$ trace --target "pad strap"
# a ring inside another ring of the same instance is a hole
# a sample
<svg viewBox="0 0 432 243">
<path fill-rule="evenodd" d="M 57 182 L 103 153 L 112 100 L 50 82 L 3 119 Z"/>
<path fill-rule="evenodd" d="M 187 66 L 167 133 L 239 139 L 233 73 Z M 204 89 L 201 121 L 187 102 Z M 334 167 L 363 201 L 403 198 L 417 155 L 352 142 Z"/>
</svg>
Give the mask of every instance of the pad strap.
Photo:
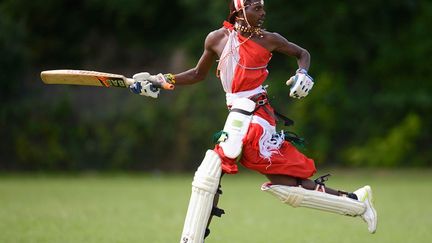
<svg viewBox="0 0 432 243">
<path fill-rule="evenodd" d="M 225 212 L 224 210 L 217 207 L 217 206 L 219 199 L 219 195 L 223 194 L 222 193 L 221 186 L 220 182 L 223 175 L 223 173 L 222 172 L 221 176 L 215 197 L 213 201 L 213 206 L 210 215 L 207 225 L 207 227 L 205 230 L 204 239 L 209 236 L 211 231 L 210 232 L 209 226 L 211 222 L 213 216 L 221 217 Z M 217 199 L 216 197 L 217 195 Z"/>
<path fill-rule="evenodd" d="M 325 185 L 324 181 L 325 183 L 331 175 L 332 174 L 328 174 L 321 176 L 314 180 L 315 184 L 316 182 L 316 186 L 315 190 L 318 191 L 325 192 Z"/>
<path fill-rule="evenodd" d="M 266 113 L 268 114 L 276 121 L 282 120 L 283 121 L 285 126 L 290 126 L 294 124 L 294 121 L 284 115 L 280 113 L 275 110 L 272 112 L 264 105 L 269 104 L 268 97 L 266 93 L 259 93 L 255 95 L 254 95 L 248 98 L 250 99 L 256 103 L 257 105 L 254 111 L 254 112 L 258 110 L 259 108 L 263 108 Z"/>
<path fill-rule="evenodd" d="M 248 112 L 248 111 L 236 108 L 232 109 L 230 109 L 230 112 L 235 112 L 246 115 L 247 116 L 249 116 L 253 114 L 253 112 Z"/>
<path fill-rule="evenodd" d="M 212 215 L 219 217 L 221 217 L 224 213 L 225 215 L 225 211 L 224 210 L 214 206 L 212 209 L 211 214 Z"/>
</svg>

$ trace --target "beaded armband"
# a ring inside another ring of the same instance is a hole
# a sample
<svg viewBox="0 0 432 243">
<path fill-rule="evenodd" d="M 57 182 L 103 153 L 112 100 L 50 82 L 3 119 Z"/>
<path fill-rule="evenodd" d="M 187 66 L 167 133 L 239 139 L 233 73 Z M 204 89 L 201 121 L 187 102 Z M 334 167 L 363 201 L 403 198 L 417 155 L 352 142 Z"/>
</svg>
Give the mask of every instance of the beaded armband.
<svg viewBox="0 0 432 243">
<path fill-rule="evenodd" d="M 175 77 L 173 74 L 169 73 L 168 74 L 164 74 L 164 77 L 168 83 L 173 84 L 177 83 L 176 82 Z"/>
</svg>

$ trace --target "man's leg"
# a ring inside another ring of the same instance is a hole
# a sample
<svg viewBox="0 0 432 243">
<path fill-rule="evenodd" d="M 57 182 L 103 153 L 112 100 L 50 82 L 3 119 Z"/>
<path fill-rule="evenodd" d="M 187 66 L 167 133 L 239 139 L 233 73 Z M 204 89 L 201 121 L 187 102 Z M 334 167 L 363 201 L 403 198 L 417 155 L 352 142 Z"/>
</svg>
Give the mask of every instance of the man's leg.
<svg viewBox="0 0 432 243">
<path fill-rule="evenodd" d="M 373 206 L 372 190 L 368 185 L 352 193 L 340 191 L 325 187 L 323 181 L 325 181 L 322 177 L 317 180 L 300 179 L 283 175 L 265 175 L 270 179 L 271 183 L 266 183 L 260 188 L 264 191 L 266 191 L 279 198 L 281 201 L 294 207 L 305 207 L 351 216 L 361 216 L 368 225 L 368 229 L 370 233 L 376 232 L 377 214 Z"/>
<path fill-rule="evenodd" d="M 201 164 L 195 174 L 192 184 L 192 191 L 187 213 L 184 224 L 184 226 L 180 242 L 183 243 L 203 243 L 206 230 L 212 211 L 215 195 L 217 192 L 221 175 L 221 161 L 218 154 L 211 150 L 208 150 Z"/>
<path fill-rule="evenodd" d="M 330 188 L 324 186 L 324 184 L 321 185 L 312 180 L 308 179 L 302 179 L 284 175 L 266 175 L 266 176 L 270 181 L 273 184 L 283 185 L 290 186 L 299 186 L 309 190 L 318 190 L 316 189 L 324 190 L 326 193 L 338 196 L 347 196 L 353 199 L 357 199 L 355 195 L 352 194 L 354 193 L 348 193 L 343 191 L 337 190 Z"/>
</svg>

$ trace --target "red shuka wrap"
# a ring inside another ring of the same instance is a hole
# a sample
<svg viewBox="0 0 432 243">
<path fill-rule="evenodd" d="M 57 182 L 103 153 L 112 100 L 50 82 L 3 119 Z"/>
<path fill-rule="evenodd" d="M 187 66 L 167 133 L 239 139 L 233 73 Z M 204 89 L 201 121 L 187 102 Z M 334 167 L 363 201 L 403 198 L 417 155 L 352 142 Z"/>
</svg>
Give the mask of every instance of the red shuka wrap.
<svg viewBox="0 0 432 243">
<path fill-rule="evenodd" d="M 265 104 L 266 110 L 261 107 L 254 112 L 253 118 L 243 142 L 242 154 L 239 162 L 245 167 L 263 174 L 276 174 L 287 175 L 300 178 L 310 178 L 316 171 L 314 161 L 300 152 L 289 142 L 283 140 L 278 144 L 277 148 L 265 146 L 271 135 L 276 133 L 275 128 L 276 122 L 273 116 L 266 111 L 274 112 L 269 103 Z M 224 21 L 224 27 L 230 32 L 229 39 L 222 53 L 219 63 L 218 69 L 223 87 L 227 95 L 227 105 L 229 106 L 233 99 L 243 97 L 249 97 L 260 93 L 265 94 L 265 89 L 261 88 L 268 75 L 267 65 L 270 60 L 272 55 L 267 49 L 255 42 L 242 36 L 235 31 L 232 24 Z M 234 174 L 238 172 L 238 167 L 236 163 L 236 159 L 231 159 L 226 157 L 221 147 L 217 144 L 213 150 L 221 156 L 223 173 Z"/>
</svg>

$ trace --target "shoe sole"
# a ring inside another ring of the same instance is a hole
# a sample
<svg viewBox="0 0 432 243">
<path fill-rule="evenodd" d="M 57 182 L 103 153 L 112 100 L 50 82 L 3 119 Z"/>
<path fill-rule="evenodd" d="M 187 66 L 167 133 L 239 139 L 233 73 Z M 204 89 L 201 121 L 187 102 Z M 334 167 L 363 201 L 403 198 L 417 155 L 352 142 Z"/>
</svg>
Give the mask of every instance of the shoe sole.
<svg viewBox="0 0 432 243">
<path fill-rule="evenodd" d="M 371 232 L 372 234 L 376 232 L 377 222 L 377 213 L 374 207 L 374 200 L 372 190 L 370 186 L 365 186 L 366 192 L 367 192 L 367 196 L 365 197 L 369 198 L 367 200 L 371 210 L 374 216 L 375 222 L 375 230 Z"/>
</svg>

